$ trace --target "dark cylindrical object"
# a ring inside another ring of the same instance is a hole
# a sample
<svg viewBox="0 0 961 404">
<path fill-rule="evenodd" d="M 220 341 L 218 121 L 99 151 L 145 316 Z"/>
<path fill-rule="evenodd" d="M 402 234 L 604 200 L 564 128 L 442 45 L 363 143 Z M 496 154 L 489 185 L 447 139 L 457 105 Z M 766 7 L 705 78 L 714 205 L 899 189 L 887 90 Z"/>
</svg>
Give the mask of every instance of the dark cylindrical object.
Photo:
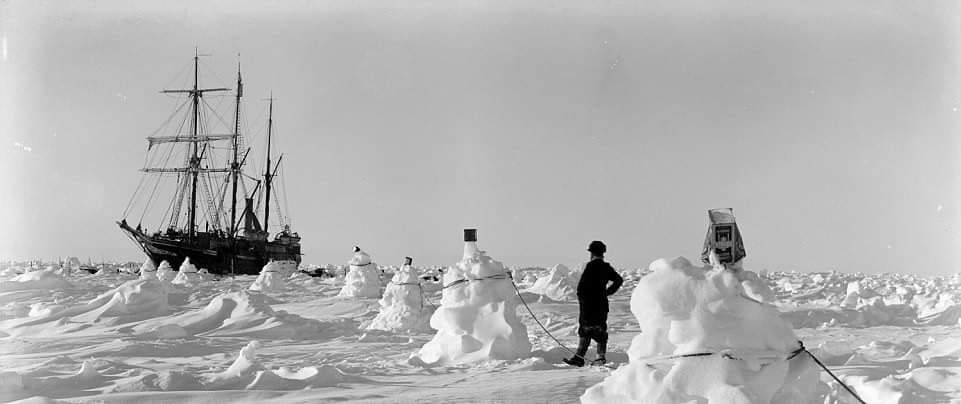
<svg viewBox="0 0 961 404">
<path fill-rule="evenodd" d="M 405 260 L 404 265 L 412 265 L 412 257 L 405 257 Z"/>
<path fill-rule="evenodd" d="M 477 229 L 464 229 L 464 241 L 467 242 L 476 242 L 477 240 Z"/>
</svg>

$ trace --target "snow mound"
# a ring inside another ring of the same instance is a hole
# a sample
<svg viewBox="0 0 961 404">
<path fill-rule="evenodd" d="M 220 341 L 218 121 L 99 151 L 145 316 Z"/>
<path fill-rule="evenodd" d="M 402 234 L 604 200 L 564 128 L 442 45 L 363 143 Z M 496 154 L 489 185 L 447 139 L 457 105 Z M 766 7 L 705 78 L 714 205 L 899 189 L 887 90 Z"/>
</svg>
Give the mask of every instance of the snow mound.
<svg viewBox="0 0 961 404">
<path fill-rule="evenodd" d="M 52 271 L 41 270 L 37 271 L 28 272 L 15 276 L 11 279 L 6 281 L 0 281 L 0 292 L 24 290 L 34 290 L 38 289 L 45 290 L 52 290 L 68 288 L 72 285 L 60 275 Z"/>
<path fill-rule="evenodd" d="M 158 280 L 170 282 L 176 277 L 176 273 L 168 261 L 164 260 L 159 266 L 155 275 Z"/>
<path fill-rule="evenodd" d="M 338 295 L 341 297 L 355 297 L 368 298 L 381 297 L 381 284 L 380 279 L 381 273 L 376 264 L 372 262 L 368 254 L 356 247 L 353 258 L 349 262 L 349 270 L 345 278 L 345 284 Z"/>
<path fill-rule="evenodd" d="M 209 375 L 206 379 L 204 383 L 208 389 L 233 389 L 242 388 L 251 382 L 256 373 L 264 368 L 262 364 L 256 359 L 256 352 L 260 347 L 260 343 L 256 341 L 252 341 L 243 347 L 235 360 L 228 368 L 221 372 Z"/>
<path fill-rule="evenodd" d="M 156 272 L 157 268 L 152 260 L 153 259 L 147 258 L 141 266 L 138 273 L 142 274 L 145 272 Z"/>
<path fill-rule="evenodd" d="M 528 357 L 532 351 L 526 328 L 518 318 L 516 312 L 518 301 L 512 284 L 503 265 L 478 249 L 474 243 L 469 243 L 465 248 L 464 258 L 454 266 L 449 268 L 444 275 L 444 288 L 440 306 L 431 317 L 430 326 L 438 331 L 433 338 L 411 357 L 410 362 L 416 365 L 429 366 L 470 363 L 489 360 L 509 360 Z"/>
<path fill-rule="evenodd" d="M 131 380 L 120 383 L 106 392 L 111 393 L 132 392 L 155 391 L 194 391 L 203 389 L 200 378 L 193 374 L 188 372 L 172 370 L 168 370 L 157 373 L 149 373 Z"/>
<path fill-rule="evenodd" d="M 336 367 L 330 366 L 315 367 L 311 366 L 294 371 L 283 367 L 277 370 L 265 370 L 257 372 L 254 378 L 244 389 L 251 390 L 301 390 L 307 388 L 329 387 L 338 385 L 347 382 L 363 381 L 363 378 L 346 374 Z"/>
<path fill-rule="evenodd" d="M 240 352 L 238 356 L 230 366 L 222 372 L 208 375 L 204 383 L 204 388 L 208 390 L 232 390 L 236 389 L 255 390 L 301 390 L 307 388 L 335 386 L 343 382 L 356 381 L 364 381 L 359 377 L 348 375 L 333 366 L 307 367 L 295 371 L 285 367 L 274 370 L 268 369 L 257 357 L 257 351 L 262 346 L 256 341 L 250 341 Z"/>
<path fill-rule="evenodd" d="M 263 294 L 244 290 L 235 292 L 225 293 L 215 296 L 206 307 L 167 318 L 151 320 L 138 325 L 137 329 L 143 337 L 152 338 L 195 336 L 241 337 L 271 339 L 313 339 L 335 329 L 329 325 L 325 325 L 319 321 L 302 317 L 282 311 L 274 311 L 270 305 L 271 300 Z"/>
<path fill-rule="evenodd" d="M 527 291 L 547 297 L 552 300 L 557 301 L 577 301 L 577 297 L 576 292 L 579 274 L 572 272 L 566 265 L 558 264 L 553 267 L 546 275 L 538 279 Z"/>
<path fill-rule="evenodd" d="M 168 314 L 168 285 L 155 279 L 135 279 L 124 283 L 93 298 L 84 304 L 65 305 L 56 303 L 41 303 L 31 308 L 29 317 L 15 320 L 4 331 L 11 335 L 54 335 L 88 329 L 94 323 L 101 323 L 107 325 L 141 320 Z"/>
<path fill-rule="evenodd" d="M 249 287 L 250 290 L 259 291 L 281 291 L 286 287 L 284 267 L 277 261 L 270 261 L 262 269 L 258 277 Z"/>
<path fill-rule="evenodd" d="M 188 256 L 181 265 L 177 274 L 171 282 L 173 284 L 191 287 L 196 285 L 203 281 L 199 272 L 195 265 L 190 262 L 190 258 Z"/>
<path fill-rule="evenodd" d="M 275 270 L 286 277 L 294 273 L 298 272 L 298 262 L 291 260 L 278 260 L 273 262 L 275 266 Z"/>
<path fill-rule="evenodd" d="M 139 314 L 165 314 L 168 310 L 168 288 L 161 281 L 137 279 L 123 283 L 119 286 L 100 295 L 88 302 L 88 306 L 98 308 L 84 315 L 96 319 L 103 317 L 124 316 Z"/>
<path fill-rule="evenodd" d="M 198 271 L 197 267 L 191 262 L 189 257 L 186 257 L 184 261 L 182 263 L 179 268 L 179 272 L 186 272 L 197 273 Z"/>
<path fill-rule="evenodd" d="M 395 272 L 379 302 L 381 310 L 366 329 L 373 330 L 396 331 L 422 331 L 429 330 L 430 308 L 425 306 L 422 289 L 419 282 L 419 274 L 417 270 L 406 264 Z"/>
<path fill-rule="evenodd" d="M 798 340 L 788 323 L 780 318 L 777 309 L 747 294 L 742 284 L 752 278 L 744 270 L 693 266 L 688 260 L 680 257 L 670 261 L 660 259 L 651 264 L 652 273 L 641 279 L 632 294 L 631 308 L 643 332 L 634 338 L 628 352 L 630 363 L 619 368 L 603 381 L 587 390 L 580 398 L 585 403 L 630 402 L 663 403 L 692 402 L 721 403 L 807 403 L 816 400 L 817 370 L 806 355 L 789 356 L 798 348 Z M 665 356 L 712 352 L 712 355 L 687 357 L 663 360 Z"/>
<path fill-rule="evenodd" d="M 200 268 L 198 272 L 199 277 L 202 281 L 206 281 L 218 279 L 215 275 L 210 273 L 207 268 Z"/>
<path fill-rule="evenodd" d="M 179 271 L 170 284 L 178 285 L 186 287 L 192 287 L 197 285 L 203 281 L 200 273 L 196 272 L 189 272 Z"/>
<path fill-rule="evenodd" d="M 95 360 L 84 360 L 79 371 L 67 375 L 57 376 L 40 377 L 36 374 L 23 374 L 11 371 L 0 372 L 0 395 L 6 403 L 18 398 L 31 397 L 19 402 L 53 402 L 43 396 L 41 400 L 34 400 L 37 395 L 43 394 L 53 396 L 66 396 L 73 392 L 80 390 L 92 389 L 100 386 L 108 379 L 96 370 Z"/>
</svg>

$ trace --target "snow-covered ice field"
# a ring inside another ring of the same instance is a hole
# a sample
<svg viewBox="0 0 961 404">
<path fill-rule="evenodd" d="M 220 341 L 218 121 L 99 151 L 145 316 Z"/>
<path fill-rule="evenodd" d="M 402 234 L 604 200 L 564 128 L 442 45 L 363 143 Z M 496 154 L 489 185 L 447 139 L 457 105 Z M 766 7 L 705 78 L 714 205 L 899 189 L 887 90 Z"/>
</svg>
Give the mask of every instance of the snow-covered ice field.
<svg viewBox="0 0 961 404">
<path fill-rule="evenodd" d="M 521 305 L 516 314 L 526 327 L 533 350 L 528 358 L 487 361 L 470 365 L 425 367 L 409 359 L 435 335 L 432 329 L 397 332 L 366 329 L 381 309 L 378 298 L 337 296 L 345 286 L 343 278 L 314 278 L 295 272 L 277 287 L 249 290 L 257 275 L 216 279 L 206 274 L 193 282 L 181 284 L 139 278 L 131 274 L 76 274 L 65 277 L 45 270 L 21 274 L 23 268 L 9 268 L 0 275 L 0 402 L 28 399 L 34 402 L 367 402 L 577 402 L 588 388 L 601 382 L 616 368 L 628 362 L 627 350 L 640 328 L 630 309 L 631 291 L 646 271 L 623 271 L 627 282 L 611 301 L 609 367 L 571 368 L 560 361 L 570 353 L 558 347 L 539 327 Z M 836 273 L 763 273 L 759 275 L 775 292 L 776 305 L 807 347 L 870 403 L 961 403 L 961 277 L 923 278 L 897 274 L 871 275 Z M 577 304 L 569 289 L 575 286 L 577 270 L 512 269 L 523 295 L 545 326 L 568 347 L 576 346 Z M 823 372 L 816 402 L 855 402 Z M 427 311 L 441 302 L 440 283 L 424 283 Z M 383 282 L 392 278 L 389 268 Z"/>
</svg>

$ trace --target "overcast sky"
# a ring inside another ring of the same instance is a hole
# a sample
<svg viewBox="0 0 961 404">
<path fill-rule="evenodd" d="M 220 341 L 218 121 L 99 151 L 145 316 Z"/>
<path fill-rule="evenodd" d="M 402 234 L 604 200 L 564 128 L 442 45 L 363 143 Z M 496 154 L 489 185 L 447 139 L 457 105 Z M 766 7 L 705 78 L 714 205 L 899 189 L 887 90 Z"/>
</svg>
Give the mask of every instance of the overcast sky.
<svg viewBox="0 0 961 404">
<path fill-rule="evenodd" d="M 168 117 L 176 100 L 157 91 L 183 83 L 195 46 L 210 56 L 201 59 L 204 85 L 232 87 L 238 52 L 244 65 L 249 132 L 263 132 L 263 98 L 271 89 L 275 96 L 276 149 L 285 154 L 285 180 L 294 230 L 302 234 L 305 263 L 343 263 L 357 243 L 382 264 L 400 264 L 406 254 L 422 264 L 451 264 L 459 258 L 462 227 L 479 227 L 480 246 L 509 266 L 583 262 L 589 240 L 605 240 L 615 266 L 640 267 L 659 257 L 684 255 L 695 259 L 704 238 L 708 208 L 733 207 L 745 239 L 748 268 L 949 274 L 959 272 L 961 249 L 961 10 L 957 1 L 892 1 L 584 2 L 580 1 L 422 2 L 256 2 L 58 2 L 25 0 L 0 2 L 0 226 L 0 259 L 67 256 L 143 259 L 138 249 L 115 227 L 140 179 L 148 135 Z"/>
</svg>

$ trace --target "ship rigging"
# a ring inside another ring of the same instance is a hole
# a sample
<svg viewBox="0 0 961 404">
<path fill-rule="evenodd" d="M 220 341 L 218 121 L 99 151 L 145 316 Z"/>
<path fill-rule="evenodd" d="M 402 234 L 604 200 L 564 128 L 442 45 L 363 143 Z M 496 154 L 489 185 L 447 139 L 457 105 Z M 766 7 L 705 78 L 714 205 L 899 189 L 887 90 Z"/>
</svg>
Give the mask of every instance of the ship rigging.
<svg viewBox="0 0 961 404">
<path fill-rule="evenodd" d="M 156 265 L 165 259 L 176 269 L 187 256 L 197 266 L 219 274 L 256 274 L 269 260 L 301 261 L 300 236 L 291 230 L 289 217 L 282 213 L 279 192 L 273 192 L 284 155 L 272 164 L 271 147 L 273 132 L 273 97 L 268 98 L 266 145 L 266 164 L 261 178 L 245 174 L 245 167 L 251 166 L 251 148 L 245 147 L 242 132 L 243 81 L 239 63 L 234 97 L 233 124 L 229 125 L 206 100 L 231 92 L 229 88 L 201 88 L 200 83 L 200 55 L 195 53 L 193 60 L 193 82 L 191 88 L 161 90 L 163 94 L 186 96 L 160 129 L 147 138 L 148 146 L 147 161 L 141 170 L 144 175 L 117 225 Z M 142 226 L 158 194 L 171 197 L 167 208 L 159 218 L 158 230 L 152 233 Z M 269 232 L 272 202 L 276 211 L 278 229 L 271 240 Z M 137 202 L 142 202 L 143 208 L 135 226 L 127 222 Z M 215 133 L 208 122 L 211 115 L 219 120 L 225 133 Z M 183 115 L 172 135 L 156 135 L 166 129 L 170 130 L 177 114 Z M 178 156 L 182 156 L 182 164 L 171 167 L 167 165 Z M 243 208 L 238 211 L 238 196 L 243 198 Z M 263 223 L 257 218 L 262 204 Z M 254 187 L 248 192 L 247 181 L 253 181 Z"/>
</svg>

